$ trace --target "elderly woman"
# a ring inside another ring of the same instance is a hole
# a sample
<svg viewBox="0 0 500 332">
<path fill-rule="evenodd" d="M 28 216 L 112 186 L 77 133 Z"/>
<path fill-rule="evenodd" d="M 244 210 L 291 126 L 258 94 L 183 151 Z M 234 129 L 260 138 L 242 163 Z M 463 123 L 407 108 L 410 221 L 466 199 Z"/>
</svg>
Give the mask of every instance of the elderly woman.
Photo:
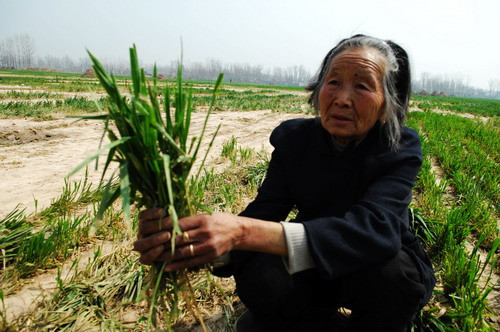
<svg viewBox="0 0 500 332">
<path fill-rule="evenodd" d="M 313 319 L 317 324 L 341 307 L 351 309 L 350 326 L 355 331 L 405 331 L 419 309 L 429 300 L 435 281 L 430 262 L 409 229 L 408 207 L 414 183 L 422 161 L 419 138 L 415 132 L 403 125 L 410 95 L 410 71 L 407 53 L 396 43 L 362 35 L 358 35 L 343 40 L 327 54 L 315 79 L 308 88 L 312 91 L 310 102 L 319 113 L 320 118 L 291 120 L 283 123 L 274 130 L 270 138 L 274 150 L 265 179 L 254 201 L 238 216 L 226 213 L 200 214 L 179 220 L 184 235 L 176 239 L 178 247 L 173 258 L 168 248 L 170 220 L 166 217 L 159 227 L 160 209 L 144 211 L 141 215 L 139 239 L 134 246 L 141 254 L 141 262 L 170 261 L 167 271 L 191 267 L 230 255 L 230 262 L 214 271 L 222 276 L 234 275 L 238 295 L 249 310 L 236 325 L 239 331 L 289 331 L 304 323 L 308 311 L 318 313 Z M 294 207 L 298 210 L 297 218 L 289 222 L 283 222 Z"/>
</svg>

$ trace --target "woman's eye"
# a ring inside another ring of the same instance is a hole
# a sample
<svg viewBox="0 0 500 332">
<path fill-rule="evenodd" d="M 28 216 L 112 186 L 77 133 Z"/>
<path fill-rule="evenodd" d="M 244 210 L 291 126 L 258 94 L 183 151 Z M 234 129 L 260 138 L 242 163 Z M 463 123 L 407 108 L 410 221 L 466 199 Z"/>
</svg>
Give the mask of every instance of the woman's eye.
<svg viewBox="0 0 500 332">
<path fill-rule="evenodd" d="M 357 83 L 356 88 L 364 90 L 369 90 L 367 86 L 368 85 L 362 84 L 358 84 Z"/>
<path fill-rule="evenodd" d="M 336 80 L 332 80 L 327 83 L 330 85 L 338 85 L 338 81 Z"/>
</svg>

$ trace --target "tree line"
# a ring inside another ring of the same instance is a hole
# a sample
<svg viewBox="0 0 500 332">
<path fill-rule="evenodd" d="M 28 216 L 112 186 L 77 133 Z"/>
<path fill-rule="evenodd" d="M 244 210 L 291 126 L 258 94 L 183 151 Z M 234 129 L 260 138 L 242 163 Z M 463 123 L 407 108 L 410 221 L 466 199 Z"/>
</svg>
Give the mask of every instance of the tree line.
<svg viewBox="0 0 500 332">
<path fill-rule="evenodd" d="M 261 65 L 253 65 L 246 63 L 233 63 L 225 64 L 215 59 L 210 59 L 203 62 L 194 62 L 183 65 L 184 77 L 188 79 L 209 80 L 215 80 L 220 72 L 224 73 L 226 81 L 248 83 L 273 85 L 302 86 L 306 85 L 313 75 L 301 65 L 284 67 L 265 68 Z M 35 40 L 27 34 L 18 34 L 0 41 L 0 68 L 50 68 L 65 72 L 73 72 L 82 73 L 91 68 L 92 64 L 88 57 L 82 57 L 76 60 L 66 55 L 62 57 L 47 55 L 43 57 L 35 57 Z M 461 75 L 447 75 L 424 73 L 412 82 L 412 89 L 415 93 L 430 94 L 442 94 L 452 96 L 500 99 L 500 80 L 496 79 L 490 80 L 488 89 L 475 88 L 469 85 L 465 76 Z M 101 59 L 106 69 L 118 75 L 129 75 L 129 64 L 127 60 L 107 59 Z M 165 77 L 174 78 L 177 72 L 177 61 L 171 61 L 170 65 L 161 64 L 157 66 L 158 73 Z M 141 64 L 150 75 L 153 71 L 153 64 Z"/>
<path fill-rule="evenodd" d="M 500 79 L 490 79 L 488 89 L 482 89 L 473 87 L 469 85 L 465 76 L 459 74 L 451 75 L 434 74 L 423 72 L 418 79 L 414 79 L 412 83 L 412 89 L 414 93 L 423 94 L 437 94 L 449 96 L 480 98 L 500 99 Z"/>
<path fill-rule="evenodd" d="M 219 73 L 223 72 L 225 81 L 248 83 L 277 85 L 298 86 L 305 85 L 312 75 L 302 66 L 292 66 L 284 68 L 276 67 L 271 70 L 267 69 L 260 65 L 253 65 L 246 63 L 236 63 L 224 64 L 218 60 L 210 59 L 204 62 L 195 62 L 183 64 L 183 76 L 188 79 L 207 80 L 214 80 L 218 77 Z M 62 57 L 46 56 L 36 60 L 37 67 L 44 68 L 52 68 L 66 72 L 83 72 L 92 67 L 89 58 L 82 58 L 74 60 L 67 56 Z M 127 60 L 105 59 L 101 59 L 105 68 L 116 75 L 128 75 L 130 72 L 130 65 Z M 157 66 L 158 74 L 168 78 L 173 78 L 177 75 L 178 61 L 172 61 L 169 65 L 159 64 Z M 154 64 L 148 64 L 140 63 L 141 67 L 145 68 L 146 73 L 150 75 L 153 73 Z"/>
<path fill-rule="evenodd" d="M 306 84 L 312 75 L 301 65 L 290 66 L 285 68 L 277 67 L 270 69 L 265 68 L 261 65 L 253 65 L 246 63 L 237 63 L 223 64 L 220 60 L 210 59 L 205 62 L 194 62 L 183 65 L 184 77 L 188 79 L 209 80 L 215 80 L 219 73 L 223 72 L 226 81 L 247 83 L 294 86 L 301 86 Z M 49 68 L 64 72 L 84 72 L 92 67 L 89 57 L 82 57 L 75 60 L 67 55 L 60 57 L 49 55 L 42 57 L 35 57 L 35 40 L 27 34 L 18 34 L 0 42 L 0 68 L 11 68 L 15 69 L 30 68 Z M 127 60 L 101 59 L 106 69 L 118 75 L 129 75 L 130 66 Z M 175 77 L 177 70 L 177 61 L 172 61 L 169 65 L 157 65 L 158 73 L 165 77 Z M 147 72 L 152 73 L 154 64 L 141 64 Z"/>
<path fill-rule="evenodd" d="M 246 63 L 233 63 L 225 64 L 218 60 L 214 59 L 210 59 L 204 62 L 194 62 L 183 65 L 183 75 L 188 79 L 212 80 L 216 79 L 219 73 L 223 72 L 225 81 L 234 82 L 275 85 L 300 86 L 306 85 L 312 75 L 301 65 L 297 65 L 286 67 L 275 67 L 271 69 L 265 68 L 261 65 L 253 65 Z M 158 72 L 168 77 L 175 77 L 177 70 L 177 62 L 173 61 L 167 66 L 158 65 Z M 152 66 L 146 66 L 146 70 L 152 71 Z"/>
</svg>

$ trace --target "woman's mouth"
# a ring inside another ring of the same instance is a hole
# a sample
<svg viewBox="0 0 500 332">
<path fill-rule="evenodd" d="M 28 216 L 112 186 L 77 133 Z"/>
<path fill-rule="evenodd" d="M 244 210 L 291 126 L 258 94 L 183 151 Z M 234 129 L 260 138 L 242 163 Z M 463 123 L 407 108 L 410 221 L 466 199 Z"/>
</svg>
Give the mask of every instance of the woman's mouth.
<svg viewBox="0 0 500 332">
<path fill-rule="evenodd" d="M 334 114 L 331 116 L 334 120 L 338 121 L 347 122 L 345 121 L 351 122 L 354 120 L 345 115 L 339 114 Z"/>
</svg>

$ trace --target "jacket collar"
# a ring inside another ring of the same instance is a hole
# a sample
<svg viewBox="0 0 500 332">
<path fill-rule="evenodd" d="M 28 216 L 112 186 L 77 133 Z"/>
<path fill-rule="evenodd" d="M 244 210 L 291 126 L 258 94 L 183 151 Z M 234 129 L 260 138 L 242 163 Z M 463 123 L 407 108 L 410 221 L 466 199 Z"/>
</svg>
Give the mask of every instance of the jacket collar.
<svg viewBox="0 0 500 332">
<path fill-rule="evenodd" d="M 359 142 L 353 142 L 346 146 L 341 145 L 322 127 L 321 120 L 318 116 L 315 120 L 315 128 L 318 133 L 316 136 L 318 140 L 317 143 L 318 150 L 322 153 L 332 154 L 337 157 L 344 155 L 350 155 L 354 154 L 359 153 L 363 154 L 363 150 L 364 151 L 377 142 L 380 138 L 380 124 L 381 123 L 377 122 L 364 139 Z"/>
</svg>

